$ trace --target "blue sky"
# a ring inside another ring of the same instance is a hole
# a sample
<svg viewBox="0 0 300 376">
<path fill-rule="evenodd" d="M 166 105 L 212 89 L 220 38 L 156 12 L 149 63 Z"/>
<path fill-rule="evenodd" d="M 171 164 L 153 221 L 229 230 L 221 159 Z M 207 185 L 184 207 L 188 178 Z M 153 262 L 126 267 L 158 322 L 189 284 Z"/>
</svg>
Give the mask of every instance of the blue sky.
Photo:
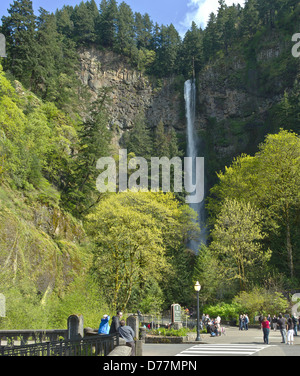
<svg viewBox="0 0 300 376">
<path fill-rule="evenodd" d="M 216 12 L 218 8 L 218 0 L 124 0 L 134 12 L 147 13 L 149 14 L 153 22 L 166 25 L 173 24 L 182 36 L 190 27 L 193 20 L 199 26 L 205 28 L 210 12 Z M 82 1 L 80 0 L 50 0 L 33 0 L 33 4 L 36 15 L 38 12 L 39 6 L 53 13 L 57 8 L 61 8 L 65 5 L 70 5 L 74 6 Z M 13 2 L 13 0 L 1 0 L 0 7 L 0 19 L 3 15 L 7 15 L 7 10 Z M 238 0 L 234 1 L 230 0 L 225 0 L 228 5 L 235 3 L 244 4 L 244 0 Z M 100 4 L 101 0 L 96 0 L 96 4 Z M 119 5 L 123 0 L 117 0 Z"/>
</svg>

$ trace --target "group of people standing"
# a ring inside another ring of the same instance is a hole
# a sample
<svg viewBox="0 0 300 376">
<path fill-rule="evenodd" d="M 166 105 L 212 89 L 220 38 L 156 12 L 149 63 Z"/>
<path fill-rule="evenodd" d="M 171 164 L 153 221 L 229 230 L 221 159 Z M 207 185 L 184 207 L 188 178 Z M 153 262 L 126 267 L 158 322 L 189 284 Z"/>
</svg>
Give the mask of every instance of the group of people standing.
<svg viewBox="0 0 300 376">
<path fill-rule="evenodd" d="M 278 317 L 274 316 L 272 320 L 270 315 L 267 317 L 260 316 L 259 321 L 260 321 L 263 332 L 264 343 L 269 345 L 269 335 L 271 327 L 271 324 L 273 324 L 273 330 L 277 330 L 279 328 L 282 338 L 282 343 L 286 343 L 288 345 L 293 345 L 294 339 L 294 335 L 297 336 L 299 321 L 295 315 L 292 316 L 288 315 L 285 317 L 280 313 Z"/>
<path fill-rule="evenodd" d="M 211 334 L 211 336 L 217 336 L 221 335 L 221 320 L 220 316 L 218 316 L 214 319 L 211 319 L 208 314 L 203 314 L 201 322 L 201 328 L 202 330 L 204 325 L 205 326 L 207 331 L 207 333 Z"/>
<path fill-rule="evenodd" d="M 112 319 L 111 325 L 109 325 L 110 316 L 106 315 L 105 314 L 101 320 L 100 325 L 98 330 L 98 334 L 110 334 L 119 333 L 122 338 L 126 340 L 126 346 L 132 347 L 131 348 L 131 356 L 135 356 L 135 342 L 134 340 L 135 334 L 133 330 L 130 326 L 126 326 L 126 324 L 125 320 L 121 319 L 123 315 L 122 311 L 118 311 L 116 316 L 113 316 Z"/>
<path fill-rule="evenodd" d="M 239 316 L 239 330 L 248 330 L 249 318 L 247 314 L 243 314 Z"/>
</svg>

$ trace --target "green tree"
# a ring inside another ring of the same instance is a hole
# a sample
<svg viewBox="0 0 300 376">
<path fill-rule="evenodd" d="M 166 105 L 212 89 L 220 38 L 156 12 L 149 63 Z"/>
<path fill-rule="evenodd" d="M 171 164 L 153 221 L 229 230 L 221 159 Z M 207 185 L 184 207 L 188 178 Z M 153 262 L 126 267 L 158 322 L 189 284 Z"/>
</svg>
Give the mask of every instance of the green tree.
<svg viewBox="0 0 300 376">
<path fill-rule="evenodd" d="M 245 3 L 244 9 L 242 13 L 242 16 L 240 26 L 240 33 L 248 39 L 252 37 L 255 33 L 257 30 L 259 26 L 259 12 L 257 6 L 257 0 L 247 0 Z"/>
<path fill-rule="evenodd" d="M 221 204 L 227 198 L 248 202 L 258 207 L 263 212 L 265 230 L 268 234 L 268 243 L 273 250 L 272 263 L 280 270 L 292 279 L 296 274 L 299 279 L 298 261 L 299 255 L 297 251 L 299 242 L 299 227 L 297 223 L 299 216 L 300 169 L 299 160 L 299 138 L 297 134 L 282 130 L 278 134 L 268 135 L 264 143 L 260 144 L 260 150 L 254 157 L 244 156 L 237 158 L 231 166 L 226 168 L 224 173 L 218 174 L 220 182 L 211 189 L 209 201 L 207 206 L 211 214 L 211 222 L 214 223 Z"/>
<path fill-rule="evenodd" d="M 41 106 L 42 114 L 47 117 L 48 128 L 50 128 L 50 138 L 44 143 L 48 145 L 43 164 L 43 176 L 54 186 L 59 190 L 62 191 L 66 188 L 67 181 L 72 169 L 72 158 L 74 145 L 78 144 L 77 123 L 56 107 L 54 103 L 46 103 Z"/>
<path fill-rule="evenodd" d="M 61 48 L 62 50 L 59 61 L 57 61 L 57 75 L 56 79 L 55 92 L 52 93 L 55 99 L 54 101 L 57 106 L 65 112 L 76 117 L 82 108 L 80 107 L 83 93 L 82 86 L 77 74 L 79 67 L 79 60 L 75 42 L 68 38 L 64 38 L 62 44 Z"/>
<path fill-rule="evenodd" d="M 177 72 L 177 61 L 181 40 L 179 35 L 173 24 L 169 26 L 162 25 L 158 37 L 158 44 L 155 50 L 156 54 L 156 59 L 153 68 L 156 74 L 160 76 L 169 76 Z"/>
<path fill-rule="evenodd" d="M 284 313 L 287 311 L 289 305 L 288 301 L 281 293 L 274 291 L 270 290 L 266 290 L 260 287 L 257 287 L 252 290 L 247 292 L 245 291 L 239 293 L 233 300 L 233 302 L 239 305 L 244 311 L 248 313 L 250 319 L 252 319 L 257 315 L 261 314 L 268 315 L 266 314 L 277 315 L 281 312 Z"/>
<path fill-rule="evenodd" d="M 96 41 L 96 30 L 99 14 L 97 6 L 94 0 L 85 2 L 82 1 L 80 4 L 75 6 L 74 10 L 71 16 L 71 20 L 72 20 L 74 24 L 73 35 L 75 41 L 79 44 L 88 44 L 92 43 Z"/>
<path fill-rule="evenodd" d="M 228 7 L 225 12 L 224 17 L 222 24 L 222 31 L 221 38 L 223 46 L 225 50 L 225 54 L 228 55 L 229 48 L 231 47 L 235 40 L 236 34 L 236 27 L 238 16 L 238 12 L 237 8 L 234 4 L 233 6 Z"/>
<path fill-rule="evenodd" d="M 56 11 L 55 13 L 57 24 L 57 29 L 60 34 L 64 35 L 69 38 L 71 38 L 73 34 L 74 30 L 74 23 L 71 19 L 72 13 L 74 12 L 74 8 L 72 6 L 68 6 L 64 5 L 61 9 Z"/>
<path fill-rule="evenodd" d="M 132 293 L 133 289 L 136 285 L 140 287 L 148 280 L 161 280 L 163 275 L 162 272 L 166 270 L 168 264 L 166 260 L 161 229 L 154 217 L 141 207 L 137 207 L 139 203 L 146 203 L 148 208 L 150 203 L 160 212 L 165 209 L 160 206 L 158 202 L 153 199 L 153 195 L 149 196 L 142 193 L 121 193 L 123 194 L 112 195 L 96 209 L 94 213 L 88 216 L 89 228 L 96 242 L 97 248 L 95 252 L 95 256 L 94 267 L 98 276 L 100 284 L 105 291 L 110 302 L 112 310 L 120 309 L 125 310 Z"/>
<path fill-rule="evenodd" d="M 109 123 L 109 118 L 105 107 L 109 97 L 110 88 L 106 88 L 99 91 L 98 99 L 91 105 L 90 116 L 86 119 L 78 133 L 79 140 L 78 151 L 74 159 L 74 165 L 65 190 L 63 194 L 63 203 L 72 211 L 75 216 L 80 216 L 84 213 L 86 214 L 95 204 L 99 202 L 101 195 L 96 188 L 96 180 L 99 172 L 96 168 L 97 160 L 102 157 L 108 157 L 111 153 L 111 146 L 112 134 L 108 127 Z"/>
<path fill-rule="evenodd" d="M 142 15 L 136 11 L 135 16 L 135 37 L 138 50 L 139 49 L 143 48 L 150 49 L 150 46 L 152 37 L 153 23 L 148 14 Z"/>
<path fill-rule="evenodd" d="M 169 150 L 169 154 L 168 154 L 170 159 L 174 157 L 182 157 L 184 154 L 179 148 L 177 134 L 174 128 L 172 127 L 169 131 L 167 136 L 168 138 Z"/>
<path fill-rule="evenodd" d="M 59 34 L 57 30 L 55 14 L 51 14 L 42 8 L 38 10 L 40 14 L 37 20 L 37 41 L 38 45 L 37 58 L 37 65 L 35 73 L 34 82 L 32 89 L 35 93 L 39 94 L 43 99 L 54 100 L 56 99 L 54 93 L 56 92 L 57 78 L 57 62 L 62 60 L 61 41 Z"/>
<path fill-rule="evenodd" d="M 169 157 L 169 145 L 167 136 L 165 130 L 164 124 L 162 120 L 158 123 L 158 124 L 155 130 L 154 137 L 154 149 L 157 157 Z"/>
<path fill-rule="evenodd" d="M 274 29 L 275 25 L 275 22 L 277 14 L 281 6 L 281 0 L 257 0 L 257 5 L 259 13 L 260 18 L 265 26 L 266 25 L 267 25 Z"/>
<path fill-rule="evenodd" d="M 278 105 L 274 107 L 274 110 L 272 114 L 272 121 L 277 127 L 298 133 L 300 132 L 300 115 L 298 110 L 300 103 L 300 85 L 298 77 L 294 83 L 293 88 L 289 93 L 285 92 L 281 101 Z"/>
<path fill-rule="evenodd" d="M 137 115 L 135 119 L 133 129 L 129 133 L 125 135 L 125 145 L 128 149 L 128 153 L 133 153 L 139 157 L 143 157 L 150 161 L 153 149 L 152 140 L 149 129 L 146 126 L 146 120 L 144 114 L 140 113 L 142 114 Z"/>
<path fill-rule="evenodd" d="M 258 178 L 262 189 L 259 193 L 259 201 L 263 207 L 267 208 L 271 218 L 277 222 L 285 233 L 285 251 L 287 258 L 288 266 L 291 278 L 293 278 L 295 273 L 295 256 L 298 261 L 297 245 L 295 247 L 299 233 L 297 223 L 300 207 L 300 140 L 297 134 L 286 131 L 282 131 L 277 134 L 267 136 L 265 143 L 261 145 L 260 150 L 257 157 L 260 168 L 258 172 Z"/>
<path fill-rule="evenodd" d="M 145 298 L 144 289 L 155 287 L 157 283 L 164 292 L 168 305 L 175 296 L 172 290 L 171 282 L 179 278 L 174 273 L 175 259 L 189 232 L 196 228 L 191 219 L 191 212 L 185 207 L 178 204 L 172 193 L 136 192 L 126 192 L 124 193 L 112 194 L 102 201 L 88 217 L 88 231 L 94 239 L 96 247 L 94 255 L 94 272 L 102 289 L 106 291 L 108 300 L 113 308 L 125 309 L 132 295 Z M 181 278 L 185 281 L 186 276 L 181 268 Z M 160 289 L 156 289 L 160 299 L 162 299 Z M 182 286 L 182 281 L 178 284 Z"/>
<path fill-rule="evenodd" d="M 193 268 L 193 281 L 200 281 L 202 288 L 200 296 L 202 305 L 215 302 L 218 296 L 224 296 L 224 291 L 220 291 L 220 285 L 225 291 L 226 287 L 224 283 L 220 284 L 221 278 L 221 271 L 222 269 L 219 261 L 210 248 L 206 246 L 202 246 L 197 256 L 196 257 L 195 264 Z"/>
<path fill-rule="evenodd" d="M 118 14 L 118 9 L 117 4 L 115 0 L 102 0 L 100 4 L 100 16 L 98 26 L 98 32 L 99 40 L 102 45 L 106 47 L 110 47 L 110 48 L 114 47 L 116 38 L 116 25 Z"/>
<path fill-rule="evenodd" d="M 132 50 L 134 46 L 134 16 L 132 11 L 130 7 L 124 1 L 119 5 L 118 12 L 118 16 L 116 26 L 117 24 L 117 31 L 115 47 L 116 51 L 127 56 L 131 56 Z"/>
<path fill-rule="evenodd" d="M 203 42 L 202 40 L 203 36 L 203 32 L 201 28 L 199 30 L 195 22 L 192 22 L 191 29 L 187 31 L 183 40 L 180 51 L 181 61 L 182 66 L 181 70 L 186 76 L 191 77 L 195 74 L 197 74 L 203 66 Z"/>
<path fill-rule="evenodd" d="M 31 0 L 15 0 L 8 10 L 9 16 L 2 16 L 2 31 L 5 35 L 7 39 L 7 46 L 8 58 L 6 66 L 10 68 L 15 77 L 23 83 L 26 87 L 31 88 L 36 69 L 37 61 L 36 27 L 36 21 Z"/>
<path fill-rule="evenodd" d="M 239 281 L 240 289 L 244 290 L 249 279 L 250 271 L 254 269 L 265 267 L 267 261 L 269 261 L 271 255 L 270 251 L 264 251 L 260 242 L 266 236 L 262 231 L 262 214 L 248 203 L 244 204 L 235 200 L 226 200 L 223 204 L 222 208 L 211 234 L 212 240 L 210 247 L 216 255 L 218 255 L 220 261 L 223 265 L 223 270 L 228 280 Z"/>
<path fill-rule="evenodd" d="M 26 180 L 27 168 L 25 167 L 28 156 L 25 147 L 26 142 L 25 137 L 25 130 L 27 119 L 20 107 L 20 101 L 12 85 L 6 78 L 1 65 L 0 66 L 0 149 L 2 174 L 8 179 L 13 180 L 16 186 L 22 187 Z"/>
<path fill-rule="evenodd" d="M 207 62 L 210 58 L 214 57 L 217 51 L 219 51 L 220 47 L 220 31 L 218 28 L 216 15 L 213 13 L 211 13 L 208 21 L 207 26 L 204 32 L 203 39 L 203 48 L 205 60 Z"/>
</svg>

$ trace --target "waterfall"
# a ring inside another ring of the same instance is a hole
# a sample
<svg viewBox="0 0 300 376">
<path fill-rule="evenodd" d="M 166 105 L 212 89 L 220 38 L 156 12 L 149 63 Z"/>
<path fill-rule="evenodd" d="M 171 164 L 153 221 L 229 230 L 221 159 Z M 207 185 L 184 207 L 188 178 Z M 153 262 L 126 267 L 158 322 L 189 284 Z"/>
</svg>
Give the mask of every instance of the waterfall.
<svg viewBox="0 0 300 376">
<path fill-rule="evenodd" d="M 184 94 L 186 111 L 187 129 L 187 157 L 193 158 L 193 165 L 192 170 L 190 173 L 192 177 L 196 177 L 196 157 L 199 157 L 199 150 L 201 143 L 201 141 L 198 136 L 195 129 L 196 100 L 196 86 L 195 79 L 191 79 L 186 81 L 184 87 Z M 199 224 L 201 231 L 200 236 L 198 240 L 190 240 L 187 246 L 197 254 L 201 244 L 206 244 L 205 212 L 205 205 L 203 200 L 201 203 L 189 204 L 189 205 L 198 215 L 197 221 Z"/>
</svg>

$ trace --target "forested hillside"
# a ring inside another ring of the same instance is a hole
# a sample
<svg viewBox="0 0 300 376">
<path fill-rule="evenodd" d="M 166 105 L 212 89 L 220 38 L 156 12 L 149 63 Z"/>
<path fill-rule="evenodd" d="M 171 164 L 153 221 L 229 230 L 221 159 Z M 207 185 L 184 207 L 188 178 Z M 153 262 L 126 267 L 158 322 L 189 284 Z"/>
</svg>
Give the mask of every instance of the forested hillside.
<svg viewBox="0 0 300 376">
<path fill-rule="evenodd" d="M 300 140 L 299 58 L 292 57 L 292 35 L 299 31 L 300 2 L 293 0 L 247 0 L 244 7 L 238 5 L 228 6 L 220 0 L 217 14 L 211 14 L 204 31 L 194 23 L 182 39 L 173 25 L 159 25 L 146 14 L 135 13 L 125 2 L 118 4 L 115 0 L 89 1 L 59 9 L 53 14 L 44 9 L 34 14 L 31 0 L 15 0 L 2 20 L 0 31 L 6 38 L 7 57 L 0 60 L 0 289 L 6 295 L 8 317 L 0 321 L 0 328 L 65 328 L 68 315 L 82 312 L 86 326 L 96 327 L 103 313 L 113 314 L 116 309 L 156 313 L 168 308 L 174 302 L 190 306 L 195 304 L 193 285 L 197 279 L 202 284 L 201 299 L 202 304 L 230 303 L 245 293 L 249 295 L 259 287 L 264 293 L 285 292 L 300 286 Z M 188 238 L 197 237 L 199 229 L 194 222 L 195 214 L 184 202 L 184 194 L 144 192 L 101 193 L 96 189 L 97 159 L 112 155 L 118 162 L 118 148 L 127 148 L 129 158 L 142 155 L 149 161 L 152 156 L 185 157 L 183 82 L 194 75 L 197 81 L 197 128 L 203 141 L 207 166 L 208 195 L 207 202 L 209 241 L 196 255 L 187 248 Z M 80 76 L 84 51 L 99 51 L 99 56 L 112 53 L 133 70 L 136 78 L 134 92 L 125 76 L 118 89 L 127 101 L 117 101 L 116 86 L 92 87 Z M 130 104 L 135 117 L 127 128 L 120 126 L 114 117 L 125 111 L 133 92 L 136 97 L 146 90 L 150 97 Z M 148 121 L 155 108 L 151 101 L 154 95 L 168 105 L 167 116 L 169 123 Z"/>
</svg>

